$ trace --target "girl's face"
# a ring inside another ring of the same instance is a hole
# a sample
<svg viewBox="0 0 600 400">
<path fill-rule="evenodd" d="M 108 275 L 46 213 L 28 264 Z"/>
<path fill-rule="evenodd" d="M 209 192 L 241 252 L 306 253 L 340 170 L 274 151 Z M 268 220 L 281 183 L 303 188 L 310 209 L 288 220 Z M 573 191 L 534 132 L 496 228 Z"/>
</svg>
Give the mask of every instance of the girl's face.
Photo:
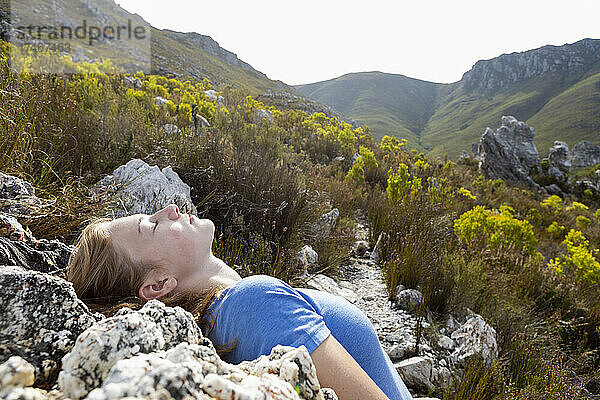
<svg viewBox="0 0 600 400">
<path fill-rule="evenodd" d="M 205 261 L 212 255 L 212 245 L 215 227 L 213 222 L 208 219 L 200 219 L 190 214 L 181 214 L 177 206 L 172 204 L 152 215 L 142 214 L 137 214 L 116 219 L 107 223 L 111 238 L 117 246 L 127 253 L 133 260 L 147 263 L 154 266 L 159 266 L 167 269 L 179 280 L 189 277 L 199 265 L 204 265 Z"/>
</svg>

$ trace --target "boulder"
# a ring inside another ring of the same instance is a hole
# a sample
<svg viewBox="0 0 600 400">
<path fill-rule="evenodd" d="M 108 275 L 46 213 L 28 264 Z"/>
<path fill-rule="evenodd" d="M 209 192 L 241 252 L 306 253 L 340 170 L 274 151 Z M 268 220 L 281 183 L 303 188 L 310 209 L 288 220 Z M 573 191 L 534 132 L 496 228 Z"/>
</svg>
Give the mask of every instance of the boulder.
<svg viewBox="0 0 600 400">
<path fill-rule="evenodd" d="M 161 170 L 158 166 L 151 166 L 139 159 L 133 159 L 126 164 L 117 168 L 112 174 L 99 181 L 94 190 L 98 195 L 115 195 L 120 201 L 119 207 L 108 210 L 112 217 L 119 217 L 139 213 L 153 214 L 168 205 L 175 203 L 183 213 L 190 213 L 196 215 L 197 211 L 191 199 L 189 186 L 183 182 L 169 165 Z"/>
<path fill-rule="evenodd" d="M 600 146 L 590 142 L 583 141 L 574 145 L 572 151 L 570 160 L 572 167 L 588 167 L 593 166 L 600 163 Z"/>
<path fill-rule="evenodd" d="M 559 141 L 555 141 L 553 147 L 549 149 L 548 161 L 549 163 L 548 171 L 548 175 L 560 178 L 564 177 L 564 175 L 570 171 L 571 165 L 568 145 L 564 142 Z"/>
<path fill-rule="evenodd" d="M 93 313 L 77 298 L 71 283 L 60 278 L 14 266 L 1 266 L 0 271 L 0 310 L 0 363 L 16 355 L 21 357 L 33 365 L 35 372 L 35 382 L 38 386 L 52 384 L 56 379 L 61 363 L 62 357 L 74 346 L 76 338 L 95 322 L 103 318 L 101 314 Z"/>
<path fill-rule="evenodd" d="M 318 261 L 318 253 L 312 249 L 312 247 L 308 245 L 304 245 L 297 255 L 299 261 L 300 261 L 304 268 L 308 268 L 311 266 L 317 265 Z"/>
<path fill-rule="evenodd" d="M 306 347 L 275 346 L 269 355 L 234 365 L 221 360 L 209 339 L 204 337 L 194 321 L 192 314 L 178 307 L 168 307 L 158 300 L 150 300 L 137 312 L 124 307 L 112 317 L 96 323 L 80 335 L 75 346 L 63 359 L 63 368 L 59 376 L 59 386 L 64 392 L 64 397 L 76 400 L 86 397 L 90 400 L 104 400 L 128 397 L 144 397 L 164 389 L 177 399 L 189 397 L 202 399 L 219 398 L 278 399 L 324 399 L 316 375 L 316 371 Z"/>
<path fill-rule="evenodd" d="M 476 314 L 470 318 L 459 328 L 451 334 L 451 338 L 455 341 L 456 345 L 454 352 L 451 354 L 451 358 L 456 362 L 463 365 L 470 358 L 475 355 L 481 356 L 484 362 L 489 364 L 498 357 L 498 347 L 496 339 L 496 333 L 495 329 L 485 322 L 481 316 Z"/>
<path fill-rule="evenodd" d="M 330 293 L 344 298 L 352 303 L 356 303 L 358 296 L 354 290 L 347 288 L 340 287 L 336 281 L 330 277 L 322 274 L 317 274 L 305 283 L 310 287 L 310 288 Z"/>
<path fill-rule="evenodd" d="M 273 123 L 274 121 L 274 116 L 273 114 L 270 110 L 260 109 L 256 111 L 255 116 L 255 123 L 259 123 L 264 122 L 262 121 L 266 119 L 267 123 Z"/>
<path fill-rule="evenodd" d="M 17 177 L 5 174 L 0 171 L 0 212 L 3 212 L 12 216 L 31 215 L 33 209 L 37 208 L 44 202 L 36 197 L 34 188 L 27 182 Z"/>
<path fill-rule="evenodd" d="M 422 296 L 421 292 L 415 289 L 406 289 L 401 291 L 396 294 L 396 304 L 402 309 L 406 311 L 412 312 L 416 312 L 419 305 L 422 301 Z"/>
<path fill-rule="evenodd" d="M 533 128 L 511 116 L 502 116 L 502 126 L 494 131 L 488 127 L 480 140 L 479 145 L 480 162 L 479 167 L 483 174 L 489 179 L 501 179 L 513 183 L 525 183 L 532 187 L 540 188 L 529 176 L 532 172 L 541 172 L 540 158 L 534 142 L 535 132 Z"/>
<path fill-rule="evenodd" d="M 435 387 L 431 381 L 433 365 L 432 361 L 429 359 L 421 357 L 413 357 L 395 364 L 394 365 L 396 368 L 403 381 L 407 386 L 418 390 L 422 390 L 426 392 L 431 390 Z"/>
<path fill-rule="evenodd" d="M 565 197 L 565 194 L 559 186 L 555 184 L 551 184 L 544 187 L 544 188 L 549 195 L 557 195 L 563 198 Z"/>
<path fill-rule="evenodd" d="M 311 232 L 313 239 L 318 240 L 322 240 L 328 236 L 335 225 L 339 216 L 339 212 L 336 207 L 329 212 L 322 215 L 316 222 L 312 224 L 311 228 Z"/>
</svg>

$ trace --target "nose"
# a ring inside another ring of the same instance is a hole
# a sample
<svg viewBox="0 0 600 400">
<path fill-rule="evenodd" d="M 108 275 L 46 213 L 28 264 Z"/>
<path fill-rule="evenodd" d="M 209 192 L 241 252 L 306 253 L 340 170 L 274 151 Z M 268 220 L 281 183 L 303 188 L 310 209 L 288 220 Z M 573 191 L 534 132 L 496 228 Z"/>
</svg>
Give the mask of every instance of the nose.
<svg viewBox="0 0 600 400">
<path fill-rule="evenodd" d="M 152 217 L 153 219 L 154 220 L 162 218 L 167 218 L 172 220 L 176 220 L 179 219 L 180 215 L 179 209 L 177 205 L 173 204 L 170 204 L 154 214 Z"/>
</svg>

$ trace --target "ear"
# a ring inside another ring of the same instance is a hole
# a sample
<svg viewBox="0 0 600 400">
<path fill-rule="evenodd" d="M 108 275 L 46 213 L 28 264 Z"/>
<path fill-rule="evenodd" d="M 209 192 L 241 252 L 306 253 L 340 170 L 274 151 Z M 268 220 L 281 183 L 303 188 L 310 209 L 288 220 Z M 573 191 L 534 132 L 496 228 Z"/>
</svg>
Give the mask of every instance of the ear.
<svg viewBox="0 0 600 400">
<path fill-rule="evenodd" d="M 169 293 L 177 287 L 178 283 L 176 278 L 172 276 L 162 275 L 159 276 L 151 274 L 144 282 L 140 288 L 138 293 L 139 297 L 145 300 L 157 299 Z"/>
</svg>

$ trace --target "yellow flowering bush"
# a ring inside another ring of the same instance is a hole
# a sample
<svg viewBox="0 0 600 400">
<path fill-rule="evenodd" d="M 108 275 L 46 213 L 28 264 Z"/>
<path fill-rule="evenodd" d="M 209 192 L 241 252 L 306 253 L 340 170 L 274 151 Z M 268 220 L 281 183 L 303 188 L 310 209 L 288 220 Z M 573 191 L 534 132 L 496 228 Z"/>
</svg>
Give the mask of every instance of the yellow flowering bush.
<svg viewBox="0 0 600 400">
<path fill-rule="evenodd" d="M 390 203 L 393 204 L 410 199 L 411 200 L 415 198 L 421 189 L 421 178 L 411 176 L 407 165 L 403 163 L 399 163 L 397 174 L 393 172 L 392 167 L 388 172 L 387 188 L 386 189 Z"/>
<path fill-rule="evenodd" d="M 371 173 L 379 167 L 373 151 L 365 147 L 360 146 L 359 152 L 360 156 L 356 160 L 346 176 L 346 181 L 352 180 L 357 183 L 361 184 L 365 182 L 365 177 Z"/>
<path fill-rule="evenodd" d="M 558 222 L 554 221 L 553 223 L 546 228 L 546 232 L 547 232 L 557 239 L 562 236 L 565 229 L 565 226 L 560 225 Z"/>
<path fill-rule="evenodd" d="M 526 220 L 521 220 L 514 218 L 509 207 L 503 207 L 499 210 L 488 210 L 481 206 L 476 206 L 471 210 L 463 214 L 454 221 L 454 231 L 457 237 L 470 246 L 474 245 L 476 241 L 481 240 L 487 244 L 492 248 L 503 249 L 507 249 L 510 247 L 515 247 L 521 250 L 526 251 L 530 254 L 534 254 L 537 242 L 534 236 L 533 229 L 530 223 Z"/>
<path fill-rule="evenodd" d="M 580 212 L 585 211 L 586 211 L 590 208 L 589 207 L 582 203 L 574 201 L 571 205 L 566 208 L 566 211 L 570 211 L 572 210 Z"/>
<path fill-rule="evenodd" d="M 591 220 L 589 218 L 579 215 L 581 216 L 577 216 L 576 221 L 576 225 L 578 229 L 583 229 L 587 228 L 591 224 Z"/>
<path fill-rule="evenodd" d="M 476 201 L 477 199 L 469 190 L 463 187 L 461 187 L 458 189 L 458 193 L 467 198 L 473 201 Z"/>
<path fill-rule="evenodd" d="M 553 209 L 555 213 L 562 210 L 564 205 L 562 200 L 559 196 L 555 195 L 551 196 L 540 203 L 542 207 Z"/>
<path fill-rule="evenodd" d="M 600 282 L 600 264 L 598 261 L 598 249 L 589 249 L 589 242 L 582 232 L 571 229 L 562 243 L 567 247 L 567 254 L 564 254 L 550 261 L 548 266 L 554 269 L 559 275 L 564 275 L 566 269 L 572 270 L 578 278 L 593 284 Z"/>
</svg>

